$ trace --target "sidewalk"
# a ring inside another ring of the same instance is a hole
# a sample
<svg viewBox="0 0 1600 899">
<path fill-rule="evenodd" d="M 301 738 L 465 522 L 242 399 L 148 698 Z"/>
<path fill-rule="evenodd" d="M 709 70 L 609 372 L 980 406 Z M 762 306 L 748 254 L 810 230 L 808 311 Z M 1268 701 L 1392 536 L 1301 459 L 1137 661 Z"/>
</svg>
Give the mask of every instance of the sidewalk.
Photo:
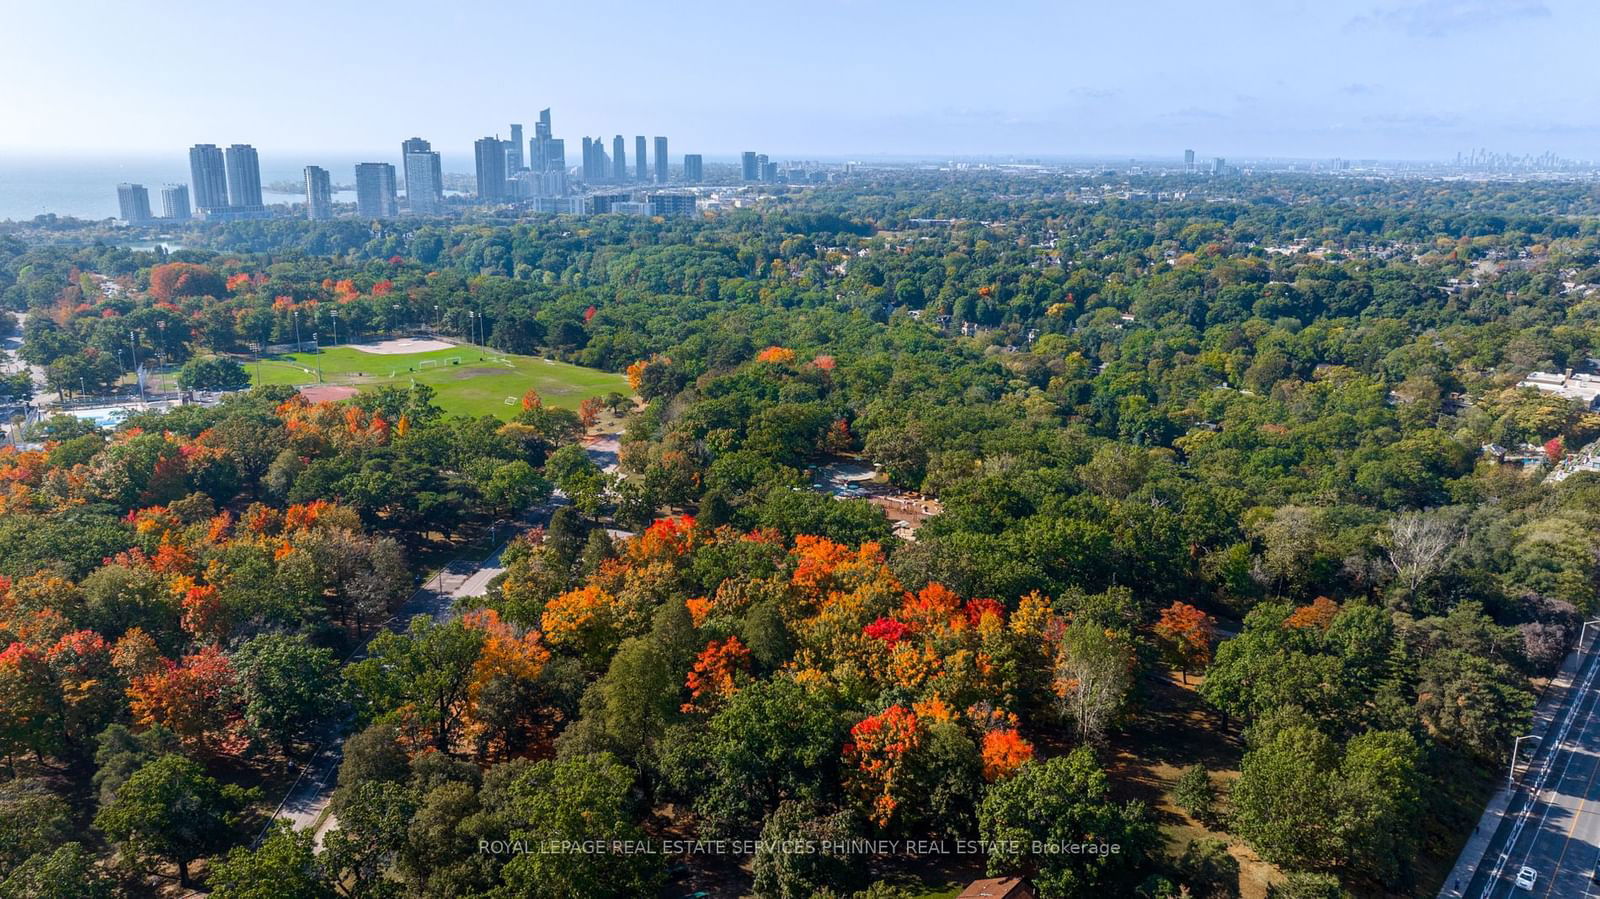
<svg viewBox="0 0 1600 899">
<path fill-rule="evenodd" d="M 1497 834 L 1515 791 L 1506 779 L 1501 779 L 1498 786 L 1437 895 L 1441 899 L 1458 899 L 1462 897 Z M 1540 696 L 1535 709 L 1529 733 L 1540 738 L 1528 765 L 1550 748 L 1546 746 L 1544 738 L 1552 722 L 1566 705 L 1572 687 L 1585 656 L 1576 645 Z"/>
</svg>

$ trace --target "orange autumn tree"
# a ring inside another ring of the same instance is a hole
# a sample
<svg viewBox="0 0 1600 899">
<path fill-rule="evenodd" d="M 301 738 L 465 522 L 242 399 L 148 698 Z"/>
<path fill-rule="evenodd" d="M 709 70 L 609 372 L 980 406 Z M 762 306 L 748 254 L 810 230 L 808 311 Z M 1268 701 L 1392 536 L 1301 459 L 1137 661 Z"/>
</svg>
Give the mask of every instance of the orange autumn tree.
<svg viewBox="0 0 1600 899">
<path fill-rule="evenodd" d="M 708 710 L 719 702 L 732 696 L 738 689 L 735 679 L 736 674 L 748 672 L 751 662 L 751 653 L 735 634 L 721 641 L 712 640 L 698 656 L 686 679 L 686 686 L 692 698 L 680 708 L 685 713 Z"/>
<path fill-rule="evenodd" d="M 770 346 L 758 353 L 756 357 L 757 361 L 769 364 L 788 364 L 794 362 L 797 354 L 791 349 L 778 346 Z"/>
<path fill-rule="evenodd" d="M 111 651 L 111 662 L 118 674 L 125 680 L 131 682 L 142 676 L 156 672 L 166 661 L 152 637 L 140 627 L 134 626 L 125 632 L 114 644 Z"/>
<path fill-rule="evenodd" d="M 1318 596 L 1311 604 L 1297 609 L 1285 620 L 1284 627 L 1294 629 L 1308 629 L 1327 630 L 1341 610 L 1339 604 L 1325 596 Z"/>
<path fill-rule="evenodd" d="M 603 405 L 598 398 L 590 397 L 581 402 L 578 409 L 578 414 L 581 425 L 586 429 L 593 428 L 598 422 Z"/>
<path fill-rule="evenodd" d="M 627 554 L 630 561 L 637 565 L 649 562 L 675 562 L 687 556 L 696 544 L 695 520 L 693 516 L 681 515 L 658 519 L 646 528 L 643 534 L 628 543 Z"/>
<path fill-rule="evenodd" d="M 541 633 L 535 629 L 521 632 L 501 619 L 497 611 L 490 609 L 481 609 L 466 613 L 461 617 L 464 626 L 483 632 L 485 636 L 478 659 L 473 668 L 469 695 L 474 702 L 484 685 L 498 677 L 507 677 L 531 681 L 537 678 L 550 658 L 550 653 L 542 644 Z"/>
<path fill-rule="evenodd" d="M 1031 743 L 1025 739 L 1013 728 L 990 730 L 983 737 L 981 754 L 983 778 L 990 783 L 1008 778 L 1019 768 L 1034 757 L 1034 749 Z"/>
<path fill-rule="evenodd" d="M 608 657 L 622 639 L 622 607 L 617 597 L 599 586 L 589 585 L 565 592 L 545 605 L 540 623 L 546 639 L 553 646 L 566 648 L 597 663 Z"/>
<path fill-rule="evenodd" d="M 54 672 L 64 708 L 64 731 L 72 742 L 82 744 L 92 739 L 97 729 L 113 718 L 121 706 L 123 692 L 113 663 L 111 647 L 101 635 L 91 630 L 79 630 L 65 635 L 46 651 L 45 658 Z"/>
<path fill-rule="evenodd" d="M 961 626 L 965 619 L 962 609 L 962 600 L 958 594 L 941 584 L 929 583 L 919 592 L 906 594 L 897 615 L 899 619 L 908 623 L 914 630 L 926 632 Z"/>
<path fill-rule="evenodd" d="M 1181 676 L 1186 684 L 1188 672 L 1205 668 L 1210 662 L 1215 631 L 1213 618 L 1192 605 L 1175 600 L 1171 605 L 1162 610 L 1154 630 L 1180 668 Z"/>
<path fill-rule="evenodd" d="M 907 757 L 921 745 L 924 734 L 923 722 L 914 711 L 899 705 L 892 705 L 879 714 L 867 717 L 851 728 L 851 741 L 844 746 L 843 755 L 848 767 L 847 778 L 850 789 L 868 806 L 868 817 L 879 826 L 887 826 L 904 799 L 904 792 L 908 786 Z"/>
<path fill-rule="evenodd" d="M 133 716 L 139 724 L 162 724 L 180 737 L 205 746 L 216 747 L 223 736 L 238 724 L 238 716 L 231 701 L 237 676 L 228 658 L 216 646 L 208 646 L 176 663 L 165 661 L 152 673 L 135 678 L 128 689 Z"/>
<path fill-rule="evenodd" d="M 658 354 L 647 360 L 639 360 L 631 364 L 626 368 L 625 372 L 630 388 L 637 393 L 643 385 L 648 369 L 659 366 L 670 366 L 672 362 L 670 357 Z"/>
<path fill-rule="evenodd" d="M 42 755 L 50 751 L 60 730 L 60 721 L 56 706 L 56 682 L 42 651 L 21 642 L 11 642 L 0 654 L 0 754 L 14 764 L 13 757 L 23 751 L 31 750 Z"/>
<path fill-rule="evenodd" d="M 826 538 L 803 535 L 795 537 L 790 585 L 799 636 L 807 657 L 815 663 L 829 662 L 862 673 L 877 667 L 883 655 L 884 641 L 865 632 L 877 619 L 891 615 L 904 590 L 888 567 L 881 545 L 869 541 L 854 549 Z"/>
<path fill-rule="evenodd" d="M 467 729 L 482 751 L 497 740 L 510 752 L 519 744 L 516 738 L 517 725 L 507 719 L 505 706 L 487 699 L 486 692 L 497 686 L 517 683 L 530 684 L 536 680 L 549 662 L 551 655 L 537 630 L 518 628 L 502 619 L 494 609 L 480 609 L 465 613 L 460 620 L 467 629 L 481 632 L 484 636 L 477 657 L 470 670 L 462 718 Z M 525 715 L 532 710 L 519 705 L 519 714 Z"/>
<path fill-rule="evenodd" d="M 228 627 L 219 591 L 214 585 L 188 586 L 181 594 L 180 602 L 182 611 L 181 627 L 198 642 L 219 642 L 227 635 Z"/>
</svg>

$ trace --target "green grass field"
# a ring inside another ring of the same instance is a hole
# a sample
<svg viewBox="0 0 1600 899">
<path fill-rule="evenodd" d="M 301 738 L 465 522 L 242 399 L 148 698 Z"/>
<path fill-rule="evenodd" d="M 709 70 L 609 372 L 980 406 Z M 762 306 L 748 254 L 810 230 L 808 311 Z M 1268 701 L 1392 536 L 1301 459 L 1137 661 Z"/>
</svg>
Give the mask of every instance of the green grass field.
<svg viewBox="0 0 1600 899">
<path fill-rule="evenodd" d="M 388 385 L 407 387 L 414 383 L 430 385 L 436 392 L 435 403 L 448 413 L 476 416 L 487 414 L 509 420 L 521 407 L 505 403 L 508 397 L 519 399 L 530 387 L 537 390 L 547 405 L 575 409 L 583 399 L 613 392 L 631 394 L 624 376 L 539 358 L 503 354 L 480 347 L 467 346 L 410 354 L 391 355 L 375 354 L 340 346 L 323 349 L 320 353 L 289 354 L 244 363 L 254 383 L 301 386 L 321 383 L 366 388 Z"/>
</svg>

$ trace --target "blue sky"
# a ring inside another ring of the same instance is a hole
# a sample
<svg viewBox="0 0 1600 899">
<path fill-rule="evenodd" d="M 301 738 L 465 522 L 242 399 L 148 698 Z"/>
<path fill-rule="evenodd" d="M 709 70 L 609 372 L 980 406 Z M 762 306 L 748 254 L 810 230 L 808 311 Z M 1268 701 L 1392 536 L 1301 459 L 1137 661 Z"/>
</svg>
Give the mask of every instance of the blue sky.
<svg viewBox="0 0 1600 899">
<path fill-rule="evenodd" d="M 1600 68 L 1595 65 L 1600 9 L 1596 0 L 1076 0 L 944 3 L 939 0 L 812 0 L 802 3 L 601 0 L 557 6 L 538 2 L 293 0 L 264 3 L 73 0 L 14 4 L 0 15 L 0 147 L 9 152 L 169 152 L 198 141 L 253 143 L 265 151 L 386 152 L 417 133 L 456 158 L 467 156 L 474 138 L 532 121 L 540 107 L 553 107 L 558 136 L 606 135 L 667 134 L 674 153 L 734 154 L 749 147 L 783 158 L 881 155 L 1156 156 L 1192 147 L 1203 156 L 1446 158 L 1471 147 L 1600 159 Z"/>
</svg>

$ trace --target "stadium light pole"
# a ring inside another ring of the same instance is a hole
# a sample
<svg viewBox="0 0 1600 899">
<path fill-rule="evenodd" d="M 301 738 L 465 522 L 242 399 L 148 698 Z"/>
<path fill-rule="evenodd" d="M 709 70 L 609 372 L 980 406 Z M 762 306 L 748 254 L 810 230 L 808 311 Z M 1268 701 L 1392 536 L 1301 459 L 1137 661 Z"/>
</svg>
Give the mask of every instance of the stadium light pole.
<svg viewBox="0 0 1600 899">
<path fill-rule="evenodd" d="M 296 340 L 296 352 L 303 352 L 303 343 L 301 338 L 301 334 L 298 317 L 298 307 L 291 310 L 295 328 Z"/>
<path fill-rule="evenodd" d="M 333 321 L 334 337 L 333 345 L 337 345 L 338 339 L 337 329 L 339 316 L 339 312 L 337 308 L 330 310 Z"/>
</svg>

